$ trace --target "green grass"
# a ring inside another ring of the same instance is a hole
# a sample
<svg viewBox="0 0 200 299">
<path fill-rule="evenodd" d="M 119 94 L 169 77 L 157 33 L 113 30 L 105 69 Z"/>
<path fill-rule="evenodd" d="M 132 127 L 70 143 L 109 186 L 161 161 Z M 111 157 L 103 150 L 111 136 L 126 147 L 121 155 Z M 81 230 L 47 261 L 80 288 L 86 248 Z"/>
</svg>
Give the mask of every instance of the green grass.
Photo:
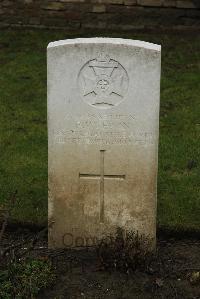
<svg viewBox="0 0 200 299">
<path fill-rule="evenodd" d="M 18 189 L 18 199 L 12 214 L 12 221 L 26 222 L 40 224 L 46 223 L 47 217 L 47 138 L 46 115 L 46 46 L 50 41 L 81 36 L 77 34 L 72 36 L 63 31 L 33 30 L 10 30 L 0 30 L 0 148 L 0 181 L 1 185 L 0 194 L 0 201 L 4 201 L 14 190 Z M 181 33 L 177 34 L 152 34 L 118 34 L 114 33 L 105 35 L 110 36 L 137 39 L 158 43 L 162 45 L 162 71 L 161 94 L 160 129 L 159 160 L 158 187 L 158 225 L 173 229 L 200 229 L 200 60 L 200 36 Z M 187 166 L 190 160 L 195 160 L 194 166 L 190 170 Z M 101 34 L 90 34 L 86 36 L 93 36 Z"/>
</svg>

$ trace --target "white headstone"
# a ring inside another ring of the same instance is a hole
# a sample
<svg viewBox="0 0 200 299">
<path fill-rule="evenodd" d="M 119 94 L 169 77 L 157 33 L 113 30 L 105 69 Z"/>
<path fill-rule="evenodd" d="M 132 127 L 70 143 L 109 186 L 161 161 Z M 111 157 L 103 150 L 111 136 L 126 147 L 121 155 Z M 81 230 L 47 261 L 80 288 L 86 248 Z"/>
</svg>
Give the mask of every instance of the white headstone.
<svg viewBox="0 0 200 299">
<path fill-rule="evenodd" d="M 112 38 L 81 38 L 54 42 L 48 44 L 48 129 L 49 151 L 49 246 L 52 248 L 94 245 L 96 241 L 106 236 L 114 234 L 119 227 L 128 232 L 137 232 L 146 236 L 151 239 L 154 247 L 156 235 L 156 207 L 157 165 L 159 122 L 160 70 L 161 46 L 141 41 Z"/>
</svg>

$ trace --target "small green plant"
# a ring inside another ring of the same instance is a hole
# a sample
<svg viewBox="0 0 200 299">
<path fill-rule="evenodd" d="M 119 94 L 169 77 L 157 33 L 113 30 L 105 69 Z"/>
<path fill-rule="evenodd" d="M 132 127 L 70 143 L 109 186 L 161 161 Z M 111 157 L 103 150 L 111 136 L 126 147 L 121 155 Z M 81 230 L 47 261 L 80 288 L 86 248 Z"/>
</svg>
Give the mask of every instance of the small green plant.
<svg viewBox="0 0 200 299">
<path fill-rule="evenodd" d="M 55 276 L 53 273 L 51 264 L 48 260 L 46 261 L 41 260 L 37 259 L 28 259 L 26 260 L 20 261 L 13 263 L 8 266 L 6 270 L 0 271 L 0 298 L 5 299 L 12 299 L 14 298 L 19 299 L 30 298 L 34 298 L 42 288 L 45 288 L 53 283 Z"/>
</svg>

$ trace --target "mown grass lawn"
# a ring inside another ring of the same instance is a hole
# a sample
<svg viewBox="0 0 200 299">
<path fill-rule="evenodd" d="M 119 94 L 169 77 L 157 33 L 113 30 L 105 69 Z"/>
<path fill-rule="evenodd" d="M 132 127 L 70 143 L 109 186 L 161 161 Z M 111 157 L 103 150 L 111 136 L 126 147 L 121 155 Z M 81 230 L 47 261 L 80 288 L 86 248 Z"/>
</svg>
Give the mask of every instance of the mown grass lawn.
<svg viewBox="0 0 200 299">
<path fill-rule="evenodd" d="M 81 34 L 70 34 L 63 31 L 37 30 L 17 30 L 5 29 L 0 31 L 0 158 L 0 202 L 4 201 L 14 190 L 18 189 L 18 199 L 13 210 L 12 221 L 46 224 L 47 219 L 47 152 L 46 99 L 46 47 L 49 41 L 77 37 Z M 161 93 L 160 130 L 159 157 L 158 190 L 158 225 L 172 229 L 200 229 L 200 35 L 180 33 L 157 34 L 153 33 L 145 34 L 124 34 L 110 33 L 104 35 L 109 36 L 139 39 L 160 44 L 162 45 L 162 70 Z M 92 33 L 86 36 L 92 36 L 101 35 Z"/>
</svg>

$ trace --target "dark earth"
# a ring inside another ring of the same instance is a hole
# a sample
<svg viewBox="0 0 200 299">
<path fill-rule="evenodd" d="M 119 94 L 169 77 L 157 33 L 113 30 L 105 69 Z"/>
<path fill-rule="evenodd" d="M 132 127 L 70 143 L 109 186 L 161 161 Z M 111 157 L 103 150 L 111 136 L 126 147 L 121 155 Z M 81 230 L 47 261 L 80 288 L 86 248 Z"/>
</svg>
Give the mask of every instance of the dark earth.
<svg viewBox="0 0 200 299">
<path fill-rule="evenodd" d="M 38 299 L 51 298 L 57 299 L 68 298 L 72 299 L 79 298 L 93 299 L 98 298 L 120 299 L 127 298 L 161 298 L 200 299 L 200 240 L 197 236 L 190 238 L 184 234 L 171 237 L 167 235 L 159 234 L 157 245 L 157 251 L 154 257 L 145 268 L 131 269 L 131 267 L 114 267 L 113 264 L 105 263 L 97 250 L 87 248 L 74 251 L 69 249 L 52 251 L 47 249 L 47 232 L 40 233 L 31 231 L 23 228 L 13 231 L 7 231 L 6 235 L 3 239 L 4 245 L 15 246 L 28 239 L 35 239 L 28 251 L 28 255 L 41 259 L 50 259 L 56 274 L 56 279 L 51 288 L 41 291 L 37 297 Z M 27 246 L 21 245 L 20 251 L 27 250 Z M 119 261 L 115 264 L 119 266 Z"/>
</svg>

